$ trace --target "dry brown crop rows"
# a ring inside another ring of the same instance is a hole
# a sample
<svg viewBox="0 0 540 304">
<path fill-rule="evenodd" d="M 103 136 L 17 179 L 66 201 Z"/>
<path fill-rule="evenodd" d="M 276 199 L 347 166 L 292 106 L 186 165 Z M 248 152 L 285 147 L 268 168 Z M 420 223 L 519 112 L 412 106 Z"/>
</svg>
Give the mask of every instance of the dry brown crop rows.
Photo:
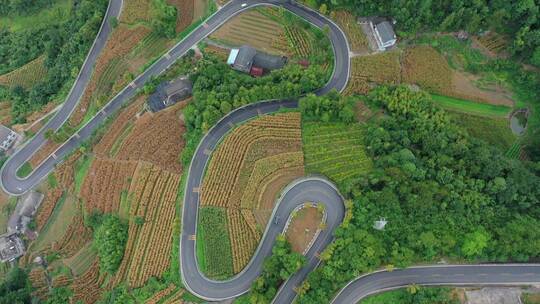
<svg viewBox="0 0 540 304">
<path fill-rule="evenodd" d="M 193 20 L 194 8 L 194 0 L 168 0 L 167 3 L 177 8 L 176 32 L 179 33 L 191 24 Z"/>
<path fill-rule="evenodd" d="M 231 246 L 233 257 L 233 268 L 235 273 L 240 272 L 248 263 L 258 244 L 256 235 L 254 235 L 249 226 L 244 219 L 240 211 L 236 209 L 228 209 L 227 212 L 229 233 L 231 236 Z"/>
<path fill-rule="evenodd" d="M 124 5 L 122 13 L 120 17 L 121 22 L 131 23 L 135 23 L 139 21 L 149 21 L 150 17 L 150 0 L 128 0 L 124 1 Z"/>
<path fill-rule="evenodd" d="M 181 173 L 181 166 L 179 158 L 180 153 L 184 146 L 183 134 L 185 130 L 184 124 L 181 118 L 181 110 L 186 103 L 182 102 L 165 110 L 155 113 L 146 113 L 137 120 L 130 134 L 123 142 L 115 158 L 126 160 L 141 160 L 150 162 L 159 166 L 162 168 L 175 173 Z"/>
<path fill-rule="evenodd" d="M 145 304 L 156 304 L 162 299 L 170 295 L 176 288 L 177 287 L 173 284 L 170 284 L 168 287 L 156 293 L 149 299 L 145 301 Z"/>
<path fill-rule="evenodd" d="M 391 51 L 373 55 L 357 57 L 352 58 L 352 69 L 350 81 L 344 94 L 350 94 L 354 93 L 361 94 L 366 94 L 375 84 L 399 84 L 401 79 L 400 53 L 397 51 Z"/>
<path fill-rule="evenodd" d="M 182 299 L 182 297 L 185 291 L 182 289 L 181 289 L 164 301 L 163 304 L 181 304 L 185 302 Z"/>
<path fill-rule="evenodd" d="M 52 244 L 52 250 L 57 252 L 64 257 L 71 257 L 81 249 L 88 242 L 92 239 L 92 230 L 84 225 L 84 221 L 81 215 L 76 215 L 73 219 L 66 231 L 65 235 L 58 241 Z"/>
<path fill-rule="evenodd" d="M 110 151 L 113 146 L 123 132 L 129 121 L 135 118 L 136 114 L 140 111 L 142 106 L 146 99 L 146 96 L 140 96 L 122 112 L 118 116 L 114 121 L 108 130 L 108 131 L 100 140 L 98 144 L 94 148 L 94 152 L 99 155 L 104 156 L 111 156 Z"/>
<path fill-rule="evenodd" d="M 101 106 L 113 96 L 115 92 L 111 92 L 114 83 L 128 70 L 128 64 L 118 64 L 118 62 L 134 48 L 142 39 L 150 33 L 150 29 L 143 26 L 138 26 L 131 28 L 124 25 L 120 25 L 115 29 L 97 60 L 93 74 L 83 96 L 69 120 L 70 126 L 78 126 L 83 120 L 87 112 L 90 108 L 92 102 L 97 102 L 97 108 L 101 108 Z M 114 72 L 109 68 L 113 65 L 115 66 Z"/>
<path fill-rule="evenodd" d="M 101 286 L 104 280 L 105 276 L 100 276 L 99 271 L 99 261 L 96 257 L 91 267 L 81 276 L 74 279 L 71 288 L 73 292 L 73 296 L 70 303 L 76 303 L 80 301 L 85 304 L 91 304 L 96 303 L 101 296 L 102 291 Z"/>
<path fill-rule="evenodd" d="M 161 169 L 146 162 L 141 162 L 137 167 L 127 195 L 129 201 L 130 201 L 128 239 L 122 262 L 114 278 L 111 282 L 112 287 L 127 279 L 129 287 L 140 287 L 151 277 L 160 277 L 169 266 L 172 241 L 173 224 L 176 212 L 176 200 L 180 176 Z M 144 223 L 140 225 L 135 224 L 134 220 L 137 216 L 144 219 Z"/>
<path fill-rule="evenodd" d="M 52 287 L 56 288 L 66 286 L 70 284 L 72 280 L 67 276 L 63 274 L 57 276 L 52 279 Z"/>
<path fill-rule="evenodd" d="M 85 202 L 85 207 L 88 212 L 97 209 L 103 212 L 117 212 L 119 208 L 119 204 L 121 199 L 121 192 L 128 189 L 130 183 L 130 179 L 134 172 L 137 164 L 134 162 L 120 161 L 103 158 L 96 158 L 92 163 L 91 167 L 88 172 L 81 189 L 81 197 Z"/>
<path fill-rule="evenodd" d="M 41 267 L 37 267 L 32 269 L 29 274 L 28 277 L 31 283 L 33 288 L 35 289 L 32 294 L 33 296 L 43 300 L 46 298 L 48 291 L 48 283 L 45 269 Z"/>
<path fill-rule="evenodd" d="M 59 183 L 59 185 L 65 189 L 70 189 L 74 182 L 74 168 L 75 164 L 79 158 L 83 154 L 79 151 L 76 151 L 59 165 L 55 171 L 55 175 Z"/>
<path fill-rule="evenodd" d="M 211 45 L 207 45 L 205 49 L 204 48 L 205 52 L 212 54 L 217 57 L 224 61 L 226 61 L 228 57 L 229 53 L 229 52 L 227 49 Z"/>
<path fill-rule="evenodd" d="M 404 54 L 403 61 L 403 69 L 402 73 L 403 81 L 409 83 L 418 85 L 424 89 L 430 91 L 444 94 L 449 92 L 452 88 L 452 71 L 448 64 L 446 59 L 436 50 L 429 46 L 416 46 L 407 49 Z"/>
<path fill-rule="evenodd" d="M 246 123 L 236 129 L 228 135 L 213 153 L 206 175 L 201 188 L 201 205 L 206 206 L 223 207 L 227 208 L 228 227 L 231 244 L 234 272 L 239 272 L 247 263 L 251 257 L 261 237 L 261 233 L 252 209 L 258 207 L 255 201 L 259 201 L 255 197 L 267 177 L 283 169 L 303 167 L 303 159 L 300 127 L 300 114 L 295 112 L 264 116 Z"/>
<path fill-rule="evenodd" d="M 234 46 L 239 46 L 247 44 L 264 51 L 275 54 L 287 55 L 291 52 L 287 44 L 284 27 L 280 24 L 256 10 L 249 10 L 231 19 L 211 35 L 211 38 L 230 44 Z"/>
<path fill-rule="evenodd" d="M 62 195 L 63 191 L 59 188 L 55 188 L 47 192 L 45 198 L 40 206 L 40 207 L 36 216 L 36 222 L 37 230 L 40 231 L 47 222 L 55 207 L 57 202 Z"/>
<path fill-rule="evenodd" d="M 11 103 L 8 101 L 0 100 L 0 123 L 3 124 L 9 124 L 11 121 Z"/>
<path fill-rule="evenodd" d="M 247 181 L 256 160 L 272 155 L 301 150 L 300 117 L 299 113 L 286 113 L 270 116 L 266 116 L 247 123 L 239 127 L 223 141 L 213 154 L 212 159 L 209 165 L 207 174 L 202 185 L 201 202 L 202 206 L 231 207 L 240 207 L 240 201 L 242 194 L 244 182 L 238 179 Z"/>
<path fill-rule="evenodd" d="M 496 54 L 504 50 L 508 44 L 508 38 L 495 32 L 492 31 L 482 36 L 477 39 L 480 44 L 484 47 L 491 52 L 493 52 Z"/>
<path fill-rule="evenodd" d="M 260 193 L 261 189 L 261 185 L 264 185 L 264 181 L 275 172 L 281 169 L 288 168 L 303 167 L 303 154 L 300 150 L 296 152 L 284 153 L 275 155 L 256 161 L 248 181 L 245 186 L 241 201 L 241 208 L 259 208 L 259 201 L 257 197 Z"/>
<path fill-rule="evenodd" d="M 307 58 L 312 50 L 312 46 L 308 37 L 307 36 L 307 32 L 297 27 L 293 26 L 289 27 L 285 27 L 285 32 L 288 39 L 289 47 L 294 51 L 296 55 L 303 58 Z"/>
<path fill-rule="evenodd" d="M 336 11 L 331 13 L 331 18 L 337 22 L 340 27 L 344 30 L 348 38 L 351 48 L 352 52 L 365 52 L 369 51 L 369 45 L 366 36 L 357 22 L 356 17 L 348 11 Z"/>
</svg>

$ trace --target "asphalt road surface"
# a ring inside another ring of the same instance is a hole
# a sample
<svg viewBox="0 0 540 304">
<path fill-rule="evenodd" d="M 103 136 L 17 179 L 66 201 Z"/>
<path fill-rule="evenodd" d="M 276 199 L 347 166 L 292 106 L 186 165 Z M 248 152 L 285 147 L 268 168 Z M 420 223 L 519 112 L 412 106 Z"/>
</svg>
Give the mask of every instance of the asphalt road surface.
<svg viewBox="0 0 540 304">
<path fill-rule="evenodd" d="M 514 285 L 529 285 L 540 284 L 540 265 L 536 264 L 508 264 L 504 265 L 493 264 L 489 265 L 459 265 L 437 266 L 413 267 L 401 270 L 377 272 L 360 277 L 347 285 L 336 297 L 332 303 L 339 304 L 350 304 L 357 303 L 362 299 L 370 295 L 384 291 L 405 287 L 413 284 L 422 285 L 470 286 L 471 285 L 501 285 L 505 286 Z"/>
<path fill-rule="evenodd" d="M 277 0 L 232 0 L 171 49 L 118 94 L 84 126 L 47 158 L 26 178 L 17 178 L 16 171 L 45 144 L 44 132 L 49 129 L 58 130 L 72 113 L 80 99 L 90 79 L 94 65 L 112 29 L 110 20 L 120 15 L 122 0 L 110 0 L 102 26 L 74 84 L 63 106 L 45 126 L 3 165 L 0 175 L 0 183 L 4 190 L 11 195 L 20 195 L 34 187 L 53 170 L 63 158 L 77 148 L 109 117 L 126 104 L 147 81 L 163 72 L 195 45 L 229 19 L 243 10 L 260 5 L 280 5 L 319 27 L 328 27 L 335 56 L 334 72 L 329 82 L 315 93 L 323 94 L 333 89 L 341 90 L 347 85 L 350 64 L 348 43 L 342 31 L 333 23 L 316 12 L 294 3 Z M 196 261 L 195 240 L 199 200 L 198 191 L 209 156 L 223 136 L 235 125 L 253 117 L 277 111 L 280 107 L 297 108 L 297 100 L 281 100 L 253 104 L 236 110 L 225 117 L 205 136 L 195 154 L 190 168 L 184 199 L 181 244 L 181 265 L 182 279 L 187 289 L 204 299 L 215 300 L 230 298 L 244 293 L 260 272 L 263 259 L 270 253 L 275 238 L 284 228 L 285 220 L 275 224 L 272 219 L 266 229 L 263 239 L 250 263 L 242 272 L 229 281 L 218 282 L 207 279 L 199 272 Z M 539 266 L 521 266 L 510 265 L 494 267 L 476 266 L 413 268 L 391 272 L 375 273 L 355 280 L 340 293 L 334 303 L 352 303 L 370 293 L 410 283 L 451 283 L 452 277 L 458 281 L 478 284 L 499 282 L 514 283 L 539 282 Z M 344 211 L 341 196 L 332 184 L 321 178 L 308 178 L 294 182 L 283 194 L 273 214 L 286 219 L 295 206 L 306 201 L 320 201 L 326 205 L 328 228 L 320 234 L 307 254 L 308 264 L 282 285 L 274 303 L 291 303 L 295 295 L 293 287 L 298 286 L 317 265 L 316 253 L 321 251 L 331 242 L 334 229 L 342 220 Z"/>
</svg>

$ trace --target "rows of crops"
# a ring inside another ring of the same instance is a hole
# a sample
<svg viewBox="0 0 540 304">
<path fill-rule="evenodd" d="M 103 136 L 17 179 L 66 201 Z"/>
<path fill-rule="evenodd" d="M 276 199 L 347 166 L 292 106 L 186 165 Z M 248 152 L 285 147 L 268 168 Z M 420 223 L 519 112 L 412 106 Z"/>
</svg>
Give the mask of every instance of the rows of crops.
<svg viewBox="0 0 540 304">
<path fill-rule="evenodd" d="M 199 217 L 198 232 L 199 242 L 203 242 L 203 246 L 205 263 L 205 274 L 211 278 L 225 278 L 233 275 L 233 269 L 231 253 L 231 243 L 228 236 L 228 231 L 227 214 L 226 209 L 213 207 L 204 207 L 199 210 Z"/>
<path fill-rule="evenodd" d="M 260 234 L 255 234 L 252 228 L 254 224 L 254 218 L 251 227 L 241 211 L 237 209 L 227 209 L 227 214 L 229 233 L 232 236 L 231 241 L 231 246 L 233 258 L 233 265 L 234 273 L 240 272 L 247 264 L 251 258 L 258 244 Z M 248 209 L 247 212 L 251 212 Z"/>
<path fill-rule="evenodd" d="M 156 304 L 160 302 L 163 299 L 167 297 L 173 293 L 176 289 L 177 288 L 174 284 L 170 284 L 167 288 L 164 289 L 159 291 L 153 295 L 149 299 L 145 301 L 145 304 Z"/>
<path fill-rule="evenodd" d="M 128 239 L 124 254 L 124 258 L 114 279 L 111 283 L 115 285 L 127 279 L 128 286 L 139 287 L 145 284 L 150 277 L 160 277 L 169 266 L 173 225 L 176 212 L 176 202 L 180 176 L 163 170 L 148 163 L 139 163 L 128 191 L 127 198 L 129 205 L 129 220 Z M 143 223 L 137 223 L 136 218 L 142 219 Z"/>
<path fill-rule="evenodd" d="M 117 212 L 119 207 L 121 192 L 129 187 L 131 177 L 137 165 L 135 162 L 124 161 L 120 161 L 104 158 L 96 158 L 93 162 L 84 181 L 80 194 L 85 203 L 86 210 L 90 212 L 95 209 L 105 212 Z"/>
<path fill-rule="evenodd" d="M 78 277 L 74 279 L 70 287 L 73 292 L 72 303 L 78 303 L 79 301 L 84 304 L 91 304 L 96 303 L 101 296 L 102 292 L 101 286 L 105 279 L 105 275 L 100 275 L 99 261 L 96 257 L 91 266 L 83 275 Z"/>
<path fill-rule="evenodd" d="M 0 101 L 0 123 L 3 124 L 9 124 L 11 121 L 11 103 L 8 101 Z"/>
<path fill-rule="evenodd" d="M 369 44 L 366 36 L 362 30 L 357 22 L 356 17 L 351 13 L 347 11 L 341 11 L 332 11 L 330 15 L 331 18 L 336 21 L 340 28 L 344 30 L 347 36 L 350 47 L 353 52 L 369 52 Z"/>
<path fill-rule="evenodd" d="M 300 125 L 300 113 L 284 113 L 260 118 L 247 123 L 234 130 L 213 153 L 202 187 L 201 198 L 201 205 L 206 206 L 229 207 L 240 207 L 241 192 L 235 191 L 235 185 L 240 184 L 238 180 L 242 178 L 241 174 L 244 174 L 246 183 L 256 160 L 272 155 L 289 152 L 300 151 L 301 142 Z M 234 200 L 232 194 L 236 194 Z M 245 166 L 249 164 L 249 169 Z"/>
<path fill-rule="evenodd" d="M 277 22 L 266 16 L 258 10 L 250 10 L 235 17 L 230 20 L 211 35 L 211 38 L 234 46 L 249 45 L 253 47 L 270 53 L 281 54 L 285 55 L 289 53 L 289 49 L 287 43 L 283 26 Z"/>
<path fill-rule="evenodd" d="M 53 212 L 55 206 L 57 201 L 59 200 L 63 193 L 62 189 L 58 188 L 51 190 L 47 192 L 43 201 L 40 205 L 38 212 L 35 218 L 37 231 L 41 230 L 46 223 Z"/>
<path fill-rule="evenodd" d="M 508 38 L 504 36 L 493 31 L 490 31 L 490 32 L 482 36 L 481 36 L 477 39 L 480 44 L 484 47 L 491 52 L 493 52 L 496 54 L 500 52 L 505 50 L 508 44 Z"/>
<path fill-rule="evenodd" d="M 373 55 L 356 57 L 352 58 L 351 63 L 351 75 L 345 94 L 350 94 L 354 93 L 361 94 L 367 94 L 374 84 L 387 84 L 394 85 L 400 83 L 401 77 L 400 52 L 396 51 L 390 51 Z"/>
<path fill-rule="evenodd" d="M 36 59 L 13 71 L 9 73 L 0 76 L 0 84 L 5 86 L 10 87 L 20 86 L 25 88 L 29 88 L 41 80 L 46 75 L 47 71 L 44 63 L 45 61 L 45 56 L 41 56 Z"/>
<path fill-rule="evenodd" d="M 269 177 L 272 177 L 274 173 L 286 168 L 290 168 L 303 167 L 303 154 L 300 150 L 296 152 L 284 153 L 275 155 L 262 159 L 256 161 L 248 181 L 245 186 L 241 201 L 241 207 L 250 209 L 254 208 L 258 210 L 260 202 L 258 198 L 262 188 L 266 183 Z"/>
<path fill-rule="evenodd" d="M 64 257 L 70 257 L 72 256 L 81 249 L 92 239 L 92 233 L 91 229 L 85 226 L 83 218 L 81 215 L 76 215 L 73 219 L 62 238 L 56 242 L 52 243 L 52 249 L 59 254 Z"/>
<path fill-rule="evenodd" d="M 429 46 L 414 46 L 406 49 L 403 56 L 403 66 L 402 77 L 404 82 L 418 85 L 424 89 L 432 92 L 436 92 L 444 94 L 448 94 L 452 89 L 452 71 L 446 59 L 436 50 Z"/>
<path fill-rule="evenodd" d="M 313 49 L 309 35 L 307 32 L 300 28 L 291 26 L 285 27 L 285 31 L 288 43 L 289 43 L 289 47 L 293 50 L 295 55 L 302 58 L 306 58 L 309 56 Z"/>
<path fill-rule="evenodd" d="M 303 123 L 303 134 L 305 162 L 305 168 L 308 173 L 319 173 L 328 177 L 339 184 L 349 178 L 357 177 L 363 174 L 369 170 L 371 166 L 371 162 L 365 151 L 363 143 L 363 137 L 365 132 L 364 126 L 357 124 L 348 125 L 340 123 Z"/>
</svg>

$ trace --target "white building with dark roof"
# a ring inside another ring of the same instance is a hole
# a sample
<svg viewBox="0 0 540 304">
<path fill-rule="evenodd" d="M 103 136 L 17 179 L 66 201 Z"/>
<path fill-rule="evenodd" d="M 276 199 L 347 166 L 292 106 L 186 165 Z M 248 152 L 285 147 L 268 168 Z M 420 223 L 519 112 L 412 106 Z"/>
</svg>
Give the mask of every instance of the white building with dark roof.
<svg viewBox="0 0 540 304">
<path fill-rule="evenodd" d="M 253 75 L 254 76 L 261 76 L 263 70 L 269 71 L 283 68 L 287 62 L 287 57 L 283 56 L 272 55 L 257 51 L 257 50 L 249 46 L 243 46 L 241 47 L 232 49 L 227 60 L 227 64 L 231 66 L 235 70 Z"/>
<path fill-rule="evenodd" d="M 383 51 L 392 46 L 396 44 L 397 40 L 395 33 L 391 24 L 387 21 L 383 21 L 372 25 L 377 45 L 380 51 Z"/>
<path fill-rule="evenodd" d="M 6 151 L 10 148 L 17 139 L 19 136 L 17 133 L 3 125 L 0 125 L 0 150 Z"/>
</svg>

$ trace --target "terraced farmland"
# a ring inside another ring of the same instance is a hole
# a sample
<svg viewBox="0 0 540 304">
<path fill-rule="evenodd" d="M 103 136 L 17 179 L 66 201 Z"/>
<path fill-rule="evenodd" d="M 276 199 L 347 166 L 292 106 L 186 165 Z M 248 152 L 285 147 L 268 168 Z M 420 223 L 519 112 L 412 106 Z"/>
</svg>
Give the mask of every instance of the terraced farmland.
<svg viewBox="0 0 540 304">
<path fill-rule="evenodd" d="M 283 26 L 257 10 L 250 10 L 231 19 L 210 36 L 212 39 L 236 46 L 240 46 L 246 44 L 269 53 L 286 55 L 290 52 L 288 46 L 284 28 Z"/>
<path fill-rule="evenodd" d="M 287 184 L 304 173 L 301 145 L 300 113 L 292 112 L 264 116 L 245 123 L 231 132 L 212 154 L 207 173 L 201 188 L 201 210 L 211 207 L 221 208 L 221 217 L 226 217 L 226 227 L 230 240 L 230 246 L 214 246 L 207 243 L 200 251 L 207 247 L 217 248 L 217 254 L 206 254 L 204 258 L 208 275 L 212 275 L 213 265 L 232 264 L 234 274 L 240 272 L 249 261 L 261 237 L 261 227 L 265 227 L 275 202 L 275 195 Z M 211 242 L 208 229 L 200 222 L 203 229 L 203 242 Z M 227 250 L 232 251 L 232 262 L 223 262 L 223 259 L 231 255 Z M 221 269 L 219 273 L 224 275 L 228 272 Z"/>
<path fill-rule="evenodd" d="M 44 64 L 45 56 L 41 56 L 36 59 L 13 71 L 9 73 L 0 76 L 0 85 L 3 85 L 9 87 L 21 86 L 25 88 L 29 88 L 39 81 L 44 77 L 47 72 L 47 70 Z"/>
<path fill-rule="evenodd" d="M 401 75 L 400 55 L 399 51 L 392 51 L 371 55 L 351 58 L 351 76 L 344 94 L 351 94 L 355 93 L 360 94 L 367 94 L 375 84 L 388 84 L 392 85 L 399 84 L 401 80 Z"/>
<path fill-rule="evenodd" d="M 325 123 L 305 122 L 302 127 L 303 146 L 304 152 L 306 173 L 322 174 L 339 184 L 350 178 L 359 177 L 370 169 L 372 164 L 364 149 L 363 138 L 365 131 L 364 126 L 357 124 L 350 125 L 339 123 Z"/>
</svg>

